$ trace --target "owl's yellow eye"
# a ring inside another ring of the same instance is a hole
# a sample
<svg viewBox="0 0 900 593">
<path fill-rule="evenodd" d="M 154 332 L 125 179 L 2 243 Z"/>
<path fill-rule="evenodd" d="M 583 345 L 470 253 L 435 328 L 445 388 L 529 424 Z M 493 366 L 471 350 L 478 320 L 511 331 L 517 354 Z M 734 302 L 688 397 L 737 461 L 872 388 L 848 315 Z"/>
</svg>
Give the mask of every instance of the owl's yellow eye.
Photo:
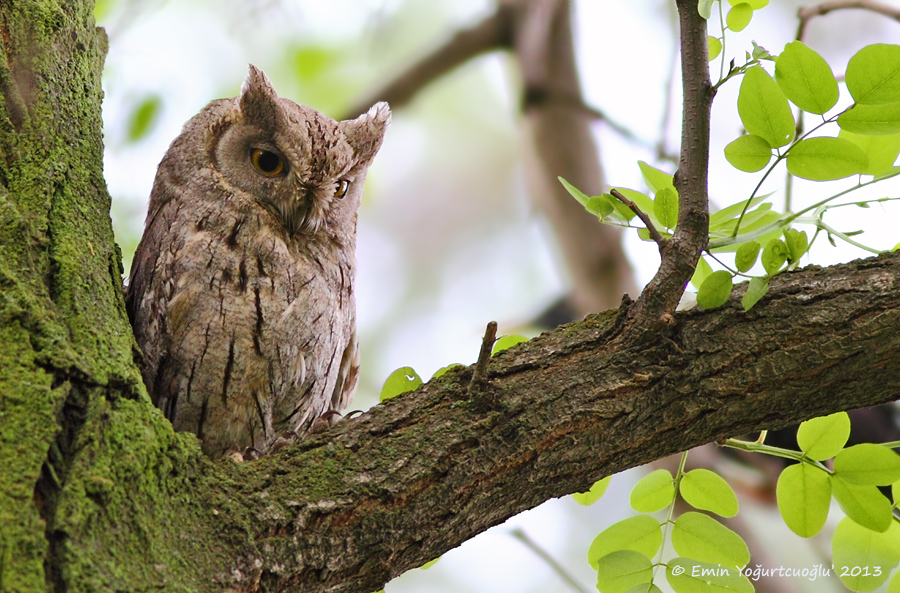
<svg viewBox="0 0 900 593">
<path fill-rule="evenodd" d="M 268 176 L 276 176 L 283 172 L 284 168 L 284 164 L 283 157 L 273 152 L 261 149 L 254 149 L 251 155 L 251 161 L 254 167 L 262 174 Z"/>
<path fill-rule="evenodd" d="M 349 182 L 346 180 L 340 180 L 335 183 L 335 191 L 334 196 L 338 198 L 343 198 L 347 193 L 349 186 Z"/>
</svg>

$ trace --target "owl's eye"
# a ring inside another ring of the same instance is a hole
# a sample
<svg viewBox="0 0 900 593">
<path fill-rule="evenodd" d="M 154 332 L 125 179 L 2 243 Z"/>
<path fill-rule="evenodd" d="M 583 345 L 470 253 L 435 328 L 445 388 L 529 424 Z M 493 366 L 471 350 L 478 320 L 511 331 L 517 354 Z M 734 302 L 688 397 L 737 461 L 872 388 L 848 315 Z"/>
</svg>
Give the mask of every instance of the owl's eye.
<svg viewBox="0 0 900 593">
<path fill-rule="evenodd" d="M 251 161 L 256 170 L 266 176 L 272 177 L 278 175 L 284 171 L 284 164 L 283 157 L 276 153 L 261 149 L 254 149 L 251 155 Z"/>
<path fill-rule="evenodd" d="M 338 198 L 343 198 L 347 193 L 349 186 L 349 182 L 346 180 L 340 180 L 335 183 L 335 191 L 334 196 Z"/>
</svg>

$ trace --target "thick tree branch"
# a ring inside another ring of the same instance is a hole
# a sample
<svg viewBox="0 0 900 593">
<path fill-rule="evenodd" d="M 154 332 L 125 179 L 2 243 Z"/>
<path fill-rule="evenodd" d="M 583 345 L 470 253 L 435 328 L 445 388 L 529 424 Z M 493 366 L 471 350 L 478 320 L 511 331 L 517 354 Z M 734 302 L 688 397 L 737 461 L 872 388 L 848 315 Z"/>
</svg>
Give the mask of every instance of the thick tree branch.
<svg viewBox="0 0 900 593">
<path fill-rule="evenodd" d="M 638 332 L 656 329 L 669 318 L 679 302 L 685 286 L 692 275 L 702 251 L 706 247 L 709 225 L 707 176 L 709 155 L 710 113 L 714 92 L 709 76 L 708 65 L 706 22 L 699 14 L 696 1 L 691 0 L 677 0 L 681 38 L 680 49 L 682 64 L 683 114 L 680 162 L 674 177 L 675 187 L 679 194 L 679 217 L 673 236 L 661 251 L 661 261 L 659 269 L 638 300 L 631 317 Z"/>
<path fill-rule="evenodd" d="M 174 529 L 171 537 L 195 557 L 210 558 L 216 580 L 200 589 L 241 591 L 278 590 L 369 592 L 384 582 L 449 550 L 478 533 L 548 499 L 587 489 L 598 478 L 704 443 L 769 428 L 777 428 L 815 416 L 890 401 L 900 393 L 900 253 L 825 269 L 813 267 L 774 278 L 769 295 L 749 313 L 743 313 L 738 294 L 721 310 L 679 312 L 671 335 L 637 345 L 622 336 L 622 312 L 611 311 L 561 328 L 499 354 L 492 360 L 484 392 L 468 393 L 472 368 L 452 370 L 437 380 L 376 407 L 364 418 L 352 420 L 271 457 L 238 465 L 225 461 L 212 464 L 172 489 L 171 496 L 182 502 L 166 520 Z M 101 511 L 90 528 L 69 536 L 87 551 L 113 543 Z M 178 466 L 158 477 L 164 484 L 179 484 Z M 197 517 L 206 518 L 213 535 L 196 534 Z"/>
</svg>

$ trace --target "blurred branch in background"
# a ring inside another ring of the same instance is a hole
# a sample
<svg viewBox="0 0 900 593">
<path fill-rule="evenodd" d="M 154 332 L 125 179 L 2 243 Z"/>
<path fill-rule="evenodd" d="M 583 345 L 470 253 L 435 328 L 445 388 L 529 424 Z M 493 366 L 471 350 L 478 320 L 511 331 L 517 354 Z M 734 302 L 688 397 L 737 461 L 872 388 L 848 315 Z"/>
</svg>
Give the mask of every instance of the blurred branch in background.
<svg viewBox="0 0 900 593">
<path fill-rule="evenodd" d="M 602 225 L 569 196 L 556 179 L 559 175 L 593 195 L 602 193 L 604 182 L 597 145 L 590 126 L 603 112 L 587 107 L 582 97 L 572 40 L 570 3 L 560 0 L 500 0 L 495 11 L 481 22 L 450 37 L 448 41 L 408 68 L 389 83 L 348 110 L 348 115 L 361 112 L 376 100 L 386 100 L 396 109 L 401 108 L 427 85 L 465 62 L 490 51 L 513 50 L 522 86 L 524 121 L 531 141 L 526 163 L 531 200 L 550 222 L 571 278 L 572 292 L 565 307 L 572 317 L 617 306 L 623 294 L 637 294 L 632 271 L 621 245 L 620 230 Z M 613 122 L 612 127 L 633 141 L 638 137 Z"/>
<path fill-rule="evenodd" d="M 796 37 L 797 40 L 803 40 L 810 21 L 814 18 L 819 16 L 823 16 L 833 11 L 845 9 L 861 9 L 884 15 L 900 22 L 900 8 L 895 7 L 871 0 L 835 0 L 837 1 L 825 2 L 813 6 L 800 8 L 797 13 L 799 22 Z"/>
</svg>

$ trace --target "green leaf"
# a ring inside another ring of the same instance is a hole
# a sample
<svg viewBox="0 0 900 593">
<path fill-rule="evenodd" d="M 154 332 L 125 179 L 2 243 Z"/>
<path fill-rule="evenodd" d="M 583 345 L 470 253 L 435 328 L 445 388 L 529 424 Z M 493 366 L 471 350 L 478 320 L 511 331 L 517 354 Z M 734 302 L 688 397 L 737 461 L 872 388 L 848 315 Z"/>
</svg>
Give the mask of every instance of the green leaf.
<svg viewBox="0 0 900 593">
<path fill-rule="evenodd" d="M 751 41 L 753 48 L 751 55 L 754 60 L 762 60 L 766 59 L 774 61 L 774 57 L 762 46 L 758 45 L 755 41 Z M 756 11 L 760 8 L 754 0 L 749 0 L 748 2 Z M 763 0 L 763 6 L 768 5 L 768 0 Z"/>
<path fill-rule="evenodd" d="M 891 505 L 887 498 L 880 492 L 876 486 L 851 484 L 833 474 L 830 478 L 832 486 L 832 493 L 841 508 L 847 516 L 860 525 L 869 529 L 880 532 L 886 531 L 892 522 Z"/>
<path fill-rule="evenodd" d="M 847 518 L 843 518 L 836 528 L 832 540 L 834 572 L 848 588 L 854 591 L 872 591 L 887 580 L 892 570 L 900 561 L 900 525 L 892 523 L 889 529 L 882 533 L 875 532 L 861 527 Z"/>
<path fill-rule="evenodd" d="M 745 71 L 738 98 L 738 111 L 744 126 L 749 133 L 762 137 L 771 146 L 776 148 L 786 145 L 793 139 L 795 131 L 794 120 L 786 97 L 776 82 L 762 67 L 754 66 Z"/>
<path fill-rule="evenodd" d="M 698 261 L 697 265 L 691 279 L 691 283 L 698 289 L 703 283 L 707 277 L 714 272 L 711 267 L 702 256 Z"/>
<path fill-rule="evenodd" d="M 756 262 L 762 246 L 756 241 L 750 241 L 740 245 L 737 250 L 735 257 L 735 265 L 740 272 L 746 272 L 752 268 Z"/>
<path fill-rule="evenodd" d="M 704 19 L 708 20 L 711 15 L 712 6 L 716 0 L 698 0 L 698 12 Z"/>
<path fill-rule="evenodd" d="M 754 10 L 759 10 L 763 8 L 769 4 L 769 0 L 729 0 L 729 3 L 732 7 L 742 3 L 746 3 Z"/>
<path fill-rule="evenodd" d="M 589 197 L 584 206 L 587 211 L 597 216 L 601 220 L 606 217 L 614 211 L 613 197 L 608 194 L 604 194 L 600 196 Z"/>
<path fill-rule="evenodd" d="M 850 141 L 862 149 L 869 159 L 869 165 L 861 174 L 874 175 L 880 175 L 891 170 L 900 152 L 900 134 L 882 135 L 877 136 L 856 134 L 842 129 L 837 137 Z"/>
<path fill-rule="evenodd" d="M 888 586 L 887 593 L 900 593 L 900 571 L 894 573 L 894 576 L 892 577 Z"/>
<path fill-rule="evenodd" d="M 600 560 L 614 552 L 622 550 L 628 550 L 639 553 L 646 557 L 650 557 L 657 553 L 663 541 L 661 526 L 657 520 L 647 515 L 638 515 L 627 518 L 612 525 L 596 536 L 590 545 L 587 556 L 588 563 L 596 569 Z"/>
<path fill-rule="evenodd" d="M 612 553 L 600 559 L 597 566 L 598 574 L 597 589 L 602 593 L 624 593 L 638 585 L 651 583 L 652 577 L 652 564 L 649 558 L 641 553 L 629 550 L 621 550 Z"/>
<path fill-rule="evenodd" d="M 708 42 L 708 60 L 711 61 L 715 60 L 720 54 L 722 50 L 722 42 L 717 38 L 713 36 L 708 36 L 707 40 Z"/>
<path fill-rule="evenodd" d="M 874 177 L 874 180 L 878 181 L 891 178 L 900 175 L 900 166 L 892 166 L 889 170 L 883 173 L 879 174 Z"/>
<path fill-rule="evenodd" d="M 703 282 L 698 289 L 697 298 L 697 304 L 703 309 L 708 310 L 715 309 L 723 305 L 727 302 L 733 288 L 731 273 L 723 270 L 712 272 Z"/>
<path fill-rule="evenodd" d="M 780 239 L 772 239 L 766 245 L 763 250 L 762 257 L 762 264 L 768 275 L 773 276 L 779 271 L 786 261 L 790 253 L 785 243 Z"/>
<path fill-rule="evenodd" d="M 507 335 L 501 337 L 495 341 L 491 352 L 492 356 L 517 344 L 528 341 L 528 338 L 520 335 Z"/>
<path fill-rule="evenodd" d="M 737 218 L 743 211 L 747 200 L 744 200 L 710 214 L 710 229 L 720 227 Z M 752 211 L 756 205 L 770 196 L 768 195 L 754 197 L 750 200 L 750 204 L 747 208 L 748 213 Z M 731 227 L 733 231 L 733 224 Z"/>
<path fill-rule="evenodd" d="M 754 307 L 767 293 L 769 286 L 769 279 L 766 275 L 765 277 L 754 277 L 749 281 L 747 289 L 742 298 L 742 306 L 745 313 Z"/>
<path fill-rule="evenodd" d="M 897 102 L 900 98 L 900 46 L 888 44 L 872 44 L 861 49 L 848 61 L 845 80 L 848 90 L 858 105 L 878 105 Z"/>
<path fill-rule="evenodd" d="M 587 208 L 588 201 L 590 198 L 580 190 L 568 182 L 567 180 L 560 176 L 558 176 L 558 179 L 564 187 L 583 207 Z"/>
<path fill-rule="evenodd" d="M 834 458 L 834 471 L 837 476 L 853 484 L 883 486 L 889 485 L 900 479 L 900 456 L 892 450 L 886 447 L 871 443 L 863 443 L 842 450 Z"/>
<path fill-rule="evenodd" d="M 818 54 L 800 41 L 795 41 L 786 45 L 784 50 L 776 60 L 775 78 L 788 99 L 804 111 L 822 115 L 836 104 L 839 97 L 838 84 L 827 62 Z"/>
<path fill-rule="evenodd" d="M 628 222 L 633 219 L 636 215 L 633 211 L 622 203 L 615 197 L 608 193 L 604 193 L 601 197 L 608 198 L 609 203 L 613 204 L 613 217 L 621 220 L 625 222 Z"/>
<path fill-rule="evenodd" d="M 459 363 L 453 363 L 446 366 L 440 368 L 433 374 L 431 378 L 435 379 L 441 376 L 451 369 L 455 367 L 459 367 L 464 366 Z"/>
<path fill-rule="evenodd" d="M 776 497 L 779 509 L 786 525 L 794 532 L 802 537 L 811 537 L 820 531 L 825 524 L 831 501 L 832 488 L 829 476 L 825 471 L 804 463 L 798 463 L 784 469 L 778 479 L 776 489 Z"/>
<path fill-rule="evenodd" d="M 839 115 L 837 122 L 841 128 L 855 133 L 866 135 L 886 135 L 900 133 L 900 102 L 875 105 L 856 105 Z"/>
<path fill-rule="evenodd" d="M 666 578 L 671 587 L 678 593 L 754 593 L 754 588 L 751 582 L 739 572 L 736 566 L 725 567 L 696 561 L 696 560 L 678 557 L 667 562 Z"/>
<path fill-rule="evenodd" d="M 648 584 L 640 584 L 628 590 L 626 593 L 663 593 L 657 586 L 653 584 Z"/>
<path fill-rule="evenodd" d="M 766 167 L 772 158 L 772 149 L 763 137 L 747 134 L 740 137 L 728 144 L 724 150 L 725 157 L 732 166 L 743 172 L 756 172 Z"/>
<path fill-rule="evenodd" d="M 573 493 L 571 496 L 577 503 L 585 506 L 589 506 L 601 498 L 605 492 L 611 479 L 610 475 L 596 482 L 592 486 L 587 492 L 581 493 Z"/>
<path fill-rule="evenodd" d="M 660 510 L 670 505 L 674 499 L 675 493 L 674 478 L 668 470 L 658 469 L 645 476 L 635 484 L 630 495 L 630 503 L 633 509 L 639 512 L 650 513 Z"/>
<path fill-rule="evenodd" d="M 673 189 L 668 187 L 664 187 L 657 192 L 654 202 L 654 214 L 657 220 L 665 227 L 670 229 L 674 229 L 678 221 L 679 205 L 678 193 Z"/>
<path fill-rule="evenodd" d="M 868 158 L 861 148 L 849 141 L 841 138 L 817 137 L 802 140 L 793 145 L 787 155 L 787 168 L 790 173 L 801 178 L 817 181 L 835 180 L 862 173 L 869 165 Z"/>
<path fill-rule="evenodd" d="M 653 194 L 656 194 L 664 188 L 676 189 L 674 187 L 673 175 L 654 167 L 643 161 L 638 160 L 638 163 L 643 179 Z"/>
<path fill-rule="evenodd" d="M 726 17 L 726 21 L 728 29 L 737 32 L 741 31 L 749 25 L 753 15 L 753 9 L 748 3 L 741 3 L 733 6 L 729 11 Z"/>
<path fill-rule="evenodd" d="M 672 546 L 680 556 L 723 566 L 745 566 L 750 560 L 749 550 L 743 539 L 736 533 L 707 515 L 695 512 L 686 512 L 676 519 L 672 533 Z"/>
<path fill-rule="evenodd" d="M 841 451 L 849 438 L 851 425 L 847 412 L 839 412 L 827 416 L 815 418 L 801 423 L 797 432 L 797 442 L 802 451 L 811 459 L 822 461 L 835 456 Z"/>
<path fill-rule="evenodd" d="M 390 374 L 383 385 L 380 396 L 380 401 L 383 402 L 403 393 L 414 390 L 424 383 L 412 367 L 401 367 Z"/>
<path fill-rule="evenodd" d="M 162 98 L 156 95 L 150 95 L 140 102 L 132 112 L 128 122 L 127 133 L 126 135 L 129 142 L 136 142 L 142 139 L 150 133 L 157 122 L 161 111 L 162 103 Z"/>
<path fill-rule="evenodd" d="M 806 253 L 808 246 L 808 240 L 806 232 L 788 228 L 783 231 L 785 243 L 789 251 L 788 259 L 793 262 L 798 262 L 802 256 Z"/>
<path fill-rule="evenodd" d="M 680 492 L 685 501 L 695 508 L 710 511 L 724 517 L 734 517 L 738 511 L 738 502 L 734 492 L 725 480 L 712 471 L 704 469 L 694 469 L 683 475 L 680 485 Z"/>
<path fill-rule="evenodd" d="M 772 204 L 767 202 L 755 209 L 746 213 L 741 223 L 740 232 L 745 233 L 768 224 L 774 220 L 778 220 L 781 216 L 776 212 L 771 212 Z M 756 239 L 762 244 L 765 242 L 758 238 Z"/>
</svg>

